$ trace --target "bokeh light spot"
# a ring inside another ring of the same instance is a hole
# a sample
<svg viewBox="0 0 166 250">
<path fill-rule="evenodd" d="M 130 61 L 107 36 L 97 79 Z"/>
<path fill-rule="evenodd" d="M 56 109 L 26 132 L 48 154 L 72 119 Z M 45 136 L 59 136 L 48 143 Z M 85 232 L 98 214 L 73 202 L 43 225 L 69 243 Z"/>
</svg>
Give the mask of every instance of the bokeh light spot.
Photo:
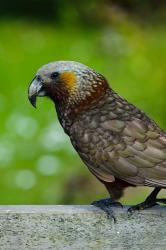
<svg viewBox="0 0 166 250">
<path fill-rule="evenodd" d="M 68 137 L 67 137 L 63 131 L 63 130 L 58 123 L 50 123 L 43 131 L 40 140 L 41 140 L 41 144 L 42 144 L 44 148 L 50 151 L 58 151 L 72 148 Z"/>
<path fill-rule="evenodd" d="M 8 167 L 8 166 L 11 162 L 12 161 L 15 149 L 14 148 L 14 143 L 13 145 L 10 141 L 6 141 L 2 139 L 0 145 L 0 168 L 7 167 Z"/>
<path fill-rule="evenodd" d="M 37 169 L 42 175 L 49 176 L 55 174 L 59 168 L 60 164 L 60 163 L 59 159 L 53 156 L 49 155 L 44 155 L 46 156 L 43 156 L 38 160 L 37 165 Z"/>
<path fill-rule="evenodd" d="M 26 169 L 22 170 L 20 170 L 17 174 L 15 180 L 17 186 L 22 189 L 26 190 L 30 189 L 35 185 L 36 181 L 36 177 L 34 173 L 30 170 Z"/>
<path fill-rule="evenodd" d="M 29 138 L 33 137 L 33 136 L 37 130 L 37 124 L 36 120 L 31 117 L 26 116 L 21 114 L 14 113 L 8 118 L 7 123 L 7 128 L 13 131 L 18 135 L 24 138 Z"/>
</svg>

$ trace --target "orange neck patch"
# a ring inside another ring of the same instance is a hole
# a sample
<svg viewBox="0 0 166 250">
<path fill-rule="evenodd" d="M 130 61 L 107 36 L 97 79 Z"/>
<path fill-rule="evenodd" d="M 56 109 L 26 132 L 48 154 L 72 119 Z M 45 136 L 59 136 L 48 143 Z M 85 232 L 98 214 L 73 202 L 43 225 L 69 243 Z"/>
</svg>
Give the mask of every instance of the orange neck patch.
<svg viewBox="0 0 166 250">
<path fill-rule="evenodd" d="M 60 81 L 62 81 L 66 87 L 70 90 L 71 90 L 76 87 L 76 75 L 72 72 L 65 72 L 61 74 L 60 77 Z"/>
</svg>

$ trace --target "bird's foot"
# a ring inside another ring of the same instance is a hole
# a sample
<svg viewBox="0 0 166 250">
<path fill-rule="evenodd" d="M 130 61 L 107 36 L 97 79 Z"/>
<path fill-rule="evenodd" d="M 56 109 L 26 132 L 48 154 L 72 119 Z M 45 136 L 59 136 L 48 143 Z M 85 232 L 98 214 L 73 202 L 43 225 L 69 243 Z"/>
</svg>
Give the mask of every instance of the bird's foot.
<svg viewBox="0 0 166 250">
<path fill-rule="evenodd" d="M 161 203 L 166 204 L 166 199 L 158 198 L 160 199 L 156 199 L 156 203 L 157 202 Z"/>
<path fill-rule="evenodd" d="M 93 205 L 99 208 L 104 211 L 107 215 L 108 219 L 113 218 L 114 220 L 114 222 L 116 222 L 116 218 L 115 218 L 113 210 L 110 208 L 115 207 L 123 207 L 121 203 L 113 200 L 114 199 L 108 198 L 104 199 L 103 199 L 96 201 L 92 202 L 91 206 L 92 205 Z"/>
<path fill-rule="evenodd" d="M 138 211 L 146 209 L 154 206 L 158 205 L 157 201 L 158 201 L 157 199 L 153 200 L 151 200 L 147 198 L 144 202 L 138 204 L 129 208 L 128 211 L 129 213 L 133 213 L 134 211 Z"/>
<path fill-rule="evenodd" d="M 133 213 L 134 211 L 138 211 L 146 209 L 152 207 L 159 204 L 156 203 L 156 201 L 148 202 L 145 200 L 145 201 L 139 204 L 133 206 L 128 209 L 129 214 L 130 213 Z"/>
<path fill-rule="evenodd" d="M 159 192 L 161 188 L 155 188 L 152 192 L 146 199 L 145 201 L 141 203 L 136 205 L 129 208 L 128 211 L 129 213 L 133 213 L 135 211 L 143 210 L 154 206 L 157 205 L 159 205 L 158 202 L 163 203 L 165 203 L 166 205 L 166 199 L 157 199 L 156 197 Z"/>
</svg>

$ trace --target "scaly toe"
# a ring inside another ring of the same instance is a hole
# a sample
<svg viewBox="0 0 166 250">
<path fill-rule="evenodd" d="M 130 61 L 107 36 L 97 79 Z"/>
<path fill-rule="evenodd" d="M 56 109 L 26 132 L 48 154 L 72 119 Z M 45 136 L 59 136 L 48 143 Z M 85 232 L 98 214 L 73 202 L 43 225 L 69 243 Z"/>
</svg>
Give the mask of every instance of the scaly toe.
<svg viewBox="0 0 166 250">
<path fill-rule="evenodd" d="M 133 213 L 133 212 L 142 210 L 152 207 L 156 205 L 159 205 L 155 202 L 151 203 L 147 203 L 145 200 L 145 202 L 138 204 L 129 208 L 128 211 L 129 214 Z"/>
<path fill-rule="evenodd" d="M 121 203 L 119 202 L 117 202 L 111 199 L 112 198 L 106 198 L 108 199 L 103 199 L 96 201 L 92 202 L 92 206 L 93 205 L 99 208 L 104 211 L 107 215 L 107 218 L 110 219 L 110 218 L 114 220 L 114 222 L 116 222 L 116 218 L 115 218 L 113 210 L 112 211 L 111 207 L 123 207 Z"/>
<path fill-rule="evenodd" d="M 161 198 L 155 200 L 160 203 L 166 204 L 166 199 L 159 199 Z"/>
<path fill-rule="evenodd" d="M 103 205 L 106 206 L 119 207 L 123 208 L 123 206 L 120 202 L 114 201 L 114 200 L 110 198 L 105 198 L 107 199 L 103 199 L 96 201 L 92 202 L 91 205 L 99 206 Z"/>
</svg>

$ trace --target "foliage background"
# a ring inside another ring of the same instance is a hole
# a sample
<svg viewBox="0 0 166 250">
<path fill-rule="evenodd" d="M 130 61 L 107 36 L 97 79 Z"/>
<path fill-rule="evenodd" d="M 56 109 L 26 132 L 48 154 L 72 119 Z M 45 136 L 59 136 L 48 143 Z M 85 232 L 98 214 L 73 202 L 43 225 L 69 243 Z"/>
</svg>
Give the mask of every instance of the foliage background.
<svg viewBox="0 0 166 250">
<path fill-rule="evenodd" d="M 165 27 L 166 7 L 164 1 L 141 1 L 135 0 L 101 1 L 97 0 L 87 1 L 34 0 L 14 1 L 0 1 L 0 125 L 0 204 L 89 204 L 93 200 L 108 196 L 104 188 L 88 171 L 72 148 L 68 138 L 61 129 L 52 103 L 46 99 L 38 100 L 38 109 L 34 110 L 30 105 L 27 98 L 27 88 L 37 69 L 42 65 L 51 61 L 60 60 L 74 60 L 86 64 L 95 69 L 107 77 L 113 89 L 146 112 L 164 129 L 166 129 L 166 36 Z M 123 202 L 133 204 L 142 200 L 150 189 L 146 188 L 130 188 L 126 190 Z"/>
</svg>

